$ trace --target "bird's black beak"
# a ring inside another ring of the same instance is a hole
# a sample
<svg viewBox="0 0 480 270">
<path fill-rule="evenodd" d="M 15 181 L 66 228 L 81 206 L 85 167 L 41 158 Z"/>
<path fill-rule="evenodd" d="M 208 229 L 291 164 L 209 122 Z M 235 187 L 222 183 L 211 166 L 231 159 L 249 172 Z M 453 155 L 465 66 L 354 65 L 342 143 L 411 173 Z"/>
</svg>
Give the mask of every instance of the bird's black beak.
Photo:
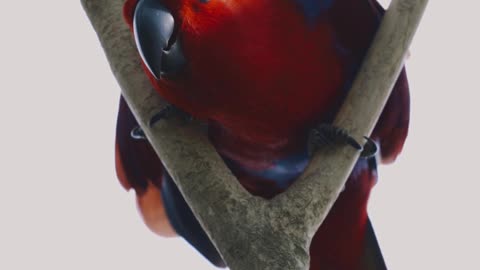
<svg viewBox="0 0 480 270">
<path fill-rule="evenodd" d="M 133 22 L 133 28 L 136 45 L 140 55 L 143 61 L 151 73 L 157 80 L 163 76 L 178 72 L 184 66 L 186 62 L 178 40 L 174 38 L 175 20 L 171 13 L 162 5 L 161 0 L 140 0 L 137 5 L 135 10 Z"/>
</svg>

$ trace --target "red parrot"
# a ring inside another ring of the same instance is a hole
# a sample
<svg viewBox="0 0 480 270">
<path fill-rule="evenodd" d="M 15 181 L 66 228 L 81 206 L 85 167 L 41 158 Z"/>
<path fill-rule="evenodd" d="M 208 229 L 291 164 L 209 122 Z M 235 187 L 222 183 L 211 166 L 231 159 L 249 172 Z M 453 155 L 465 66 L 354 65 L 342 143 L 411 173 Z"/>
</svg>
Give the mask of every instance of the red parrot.
<svg viewBox="0 0 480 270">
<path fill-rule="evenodd" d="M 127 0 L 124 7 L 124 16 L 133 33 L 146 72 L 158 93 L 178 109 L 207 122 L 210 140 L 242 185 L 252 194 L 270 198 L 283 191 L 299 176 L 309 162 L 308 145 L 310 132 L 323 123 L 331 123 L 348 90 L 377 29 L 384 11 L 376 0 Z M 408 132 L 409 114 L 409 92 L 405 71 L 403 70 L 371 137 L 378 144 L 379 156 L 359 160 L 348 179 L 345 187 L 313 239 L 310 249 L 311 269 L 360 270 L 365 252 L 375 241 L 367 215 L 367 202 L 371 189 L 377 180 L 377 158 L 384 163 L 392 162 L 401 151 Z M 223 261 L 196 220 L 173 182 L 147 141 L 134 139 L 130 134 L 137 124 L 125 102 L 121 98 L 116 135 L 116 161 L 117 175 L 125 188 L 136 190 L 139 208 L 148 227 L 162 236 L 181 235 L 216 266 L 225 266 Z M 379 269 L 385 268 L 380 252 L 377 258 Z"/>
</svg>

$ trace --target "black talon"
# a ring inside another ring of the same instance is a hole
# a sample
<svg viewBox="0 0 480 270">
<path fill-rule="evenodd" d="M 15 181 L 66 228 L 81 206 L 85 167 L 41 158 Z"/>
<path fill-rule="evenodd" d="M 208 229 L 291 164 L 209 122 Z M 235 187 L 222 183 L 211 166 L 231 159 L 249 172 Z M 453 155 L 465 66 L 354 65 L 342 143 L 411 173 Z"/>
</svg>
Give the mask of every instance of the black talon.
<svg viewBox="0 0 480 270">
<path fill-rule="evenodd" d="M 369 158 L 375 155 L 377 151 L 377 147 L 375 143 L 371 138 L 365 137 L 367 140 L 367 142 L 363 148 L 353 137 L 349 135 L 347 131 L 341 128 L 332 125 L 326 124 L 322 124 L 317 127 L 311 130 L 308 139 L 308 151 L 310 155 L 317 151 L 320 147 L 325 145 L 342 144 L 347 144 L 353 147 L 358 150 L 362 150 L 361 157 L 364 158 Z"/>
<path fill-rule="evenodd" d="M 173 110 L 173 106 L 171 104 L 167 104 L 161 111 L 157 113 L 151 118 L 149 122 L 149 126 L 152 127 L 154 124 L 163 119 L 167 119 L 172 116 L 171 115 Z"/>
<path fill-rule="evenodd" d="M 167 119 L 175 115 L 179 115 L 184 121 L 190 121 L 194 118 L 193 117 L 179 109 L 173 105 L 169 104 L 167 104 L 164 108 L 154 115 L 150 120 L 148 124 L 151 128 L 154 125 L 159 121 L 163 119 Z M 145 140 L 146 138 L 145 134 L 143 131 L 140 126 L 136 126 L 131 130 L 130 135 L 133 139 L 138 140 Z"/>
<path fill-rule="evenodd" d="M 151 118 L 149 122 L 149 126 L 152 127 L 154 124 L 162 119 L 169 118 L 171 115 L 173 110 L 173 106 L 169 104 L 167 104 L 161 111 L 157 113 Z M 130 135 L 133 139 L 138 140 L 145 140 L 146 138 L 145 134 L 141 127 L 140 126 L 136 126 L 131 130 Z"/>
<path fill-rule="evenodd" d="M 322 146 L 326 145 L 341 144 L 345 143 L 350 145 L 356 149 L 361 150 L 363 149 L 361 145 L 343 129 L 327 124 L 322 124 L 317 127 L 312 129 L 310 132 L 308 140 L 308 150 L 311 155 Z"/>
<path fill-rule="evenodd" d="M 177 107 L 171 104 L 167 104 L 161 111 L 157 113 L 151 118 L 149 122 L 149 126 L 151 127 L 157 123 L 159 121 L 163 119 L 168 119 L 176 115 L 177 115 L 183 120 L 187 122 L 193 120 L 193 117 L 187 113 L 183 111 Z"/>
<path fill-rule="evenodd" d="M 362 151 L 360 155 L 363 158 L 367 158 L 367 159 L 375 156 L 378 150 L 378 147 L 374 140 L 368 137 L 364 136 L 364 137 L 367 141 L 364 146 Z"/>
<path fill-rule="evenodd" d="M 141 128 L 140 126 L 136 126 L 131 130 L 130 135 L 133 139 L 138 140 L 145 140 L 146 138 L 145 134 Z"/>
</svg>

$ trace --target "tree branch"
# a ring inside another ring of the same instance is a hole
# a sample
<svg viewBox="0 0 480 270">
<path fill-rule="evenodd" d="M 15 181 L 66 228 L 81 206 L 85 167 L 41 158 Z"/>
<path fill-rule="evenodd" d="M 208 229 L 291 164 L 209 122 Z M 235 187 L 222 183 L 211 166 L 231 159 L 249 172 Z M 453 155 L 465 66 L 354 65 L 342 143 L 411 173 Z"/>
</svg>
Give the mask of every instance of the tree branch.
<svg viewBox="0 0 480 270">
<path fill-rule="evenodd" d="M 288 190 L 269 201 L 250 195 L 238 182 L 208 141 L 199 123 L 187 125 L 179 119 L 162 120 L 152 127 L 147 126 L 150 118 L 166 104 L 152 88 L 140 65 L 140 61 L 130 32 L 123 21 L 121 11 L 124 0 L 81 0 L 104 49 L 112 70 L 122 90 L 123 95 L 150 142 L 195 214 L 231 269 L 235 270 L 258 269 L 289 269 L 308 270 L 309 260 L 308 250 L 311 239 L 336 199 L 358 157 L 358 153 L 348 147 L 337 147 L 319 151 L 301 177 Z M 335 125 L 345 128 L 357 138 L 370 134 L 383 108 L 401 68 L 406 52 L 428 0 L 393 0 L 386 14 L 374 43 L 346 101 L 335 121 Z"/>
<path fill-rule="evenodd" d="M 363 141 L 363 136 L 369 136 L 373 130 L 402 68 L 409 47 L 427 4 L 429 0 L 393 0 L 383 18 L 380 26 L 349 93 L 334 121 L 334 125 L 346 130 L 359 141 Z M 358 158 L 359 153 L 355 153 L 350 146 L 338 146 L 318 152 L 314 158 L 300 178 L 290 187 L 288 191 L 274 198 L 274 202 L 284 206 L 296 216 L 305 220 L 307 224 L 321 224 L 331 206 L 337 197 Z M 302 194 L 304 203 L 297 204 L 297 208 L 293 208 L 291 202 L 294 200 L 298 201 L 297 194 Z M 319 204 L 308 209 L 313 211 L 305 211 L 305 205 Z M 316 230 L 315 226 L 307 225 L 307 227 Z"/>
</svg>

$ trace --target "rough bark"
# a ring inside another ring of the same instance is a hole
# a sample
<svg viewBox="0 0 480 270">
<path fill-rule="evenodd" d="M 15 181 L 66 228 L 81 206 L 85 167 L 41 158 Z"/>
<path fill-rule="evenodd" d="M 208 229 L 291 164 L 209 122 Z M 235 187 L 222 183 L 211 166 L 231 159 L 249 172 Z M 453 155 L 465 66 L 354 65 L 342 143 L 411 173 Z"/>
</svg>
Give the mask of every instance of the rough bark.
<svg viewBox="0 0 480 270">
<path fill-rule="evenodd" d="M 344 184 L 359 155 L 353 148 L 340 146 L 320 150 L 302 175 L 288 190 L 269 201 L 251 195 L 239 184 L 205 136 L 200 123 L 185 123 L 178 119 L 162 120 L 152 127 L 147 125 L 151 117 L 163 107 L 164 102 L 152 88 L 140 65 L 140 61 L 132 37 L 121 16 L 122 0 L 81 0 L 104 49 L 112 70 L 122 89 L 122 93 L 147 137 L 204 228 L 231 269 L 236 270 L 267 269 L 284 269 L 307 270 L 309 263 L 308 249 L 312 237 L 324 219 Z M 373 44 L 346 100 L 336 119 L 334 124 L 347 130 L 360 141 L 363 135 L 370 134 L 383 108 L 401 68 L 407 50 L 428 0 L 393 0 L 386 14 Z"/>
</svg>

